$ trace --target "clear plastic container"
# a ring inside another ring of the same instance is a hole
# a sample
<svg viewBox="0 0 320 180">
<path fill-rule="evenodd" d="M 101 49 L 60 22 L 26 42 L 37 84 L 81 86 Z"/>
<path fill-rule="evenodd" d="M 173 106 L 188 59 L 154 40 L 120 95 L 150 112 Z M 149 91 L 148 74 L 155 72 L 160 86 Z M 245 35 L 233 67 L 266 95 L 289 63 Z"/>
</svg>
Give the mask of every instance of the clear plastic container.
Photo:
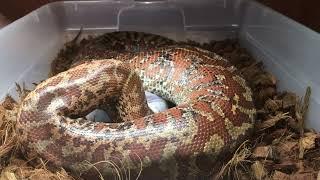
<svg viewBox="0 0 320 180">
<path fill-rule="evenodd" d="M 239 38 L 241 43 L 258 59 L 263 61 L 266 67 L 270 71 L 278 78 L 280 90 L 292 90 L 302 97 L 307 86 L 311 86 L 312 94 L 307 126 L 320 130 L 320 76 L 319 66 L 320 52 L 320 35 L 313 31 L 254 1 L 246 0 L 165 0 L 154 1 L 114 0 L 103 0 L 101 1 L 68 1 L 51 3 L 40 8 L 0 30 L 0 75 L 1 79 L 0 90 L 2 99 L 8 93 L 16 97 L 15 82 L 25 83 L 26 87 L 33 88 L 32 83 L 46 79 L 50 68 L 50 64 L 66 41 L 70 40 L 79 30 L 82 25 L 85 35 L 98 35 L 106 32 L 130 30 L 149 32 L 166 36 L 178 40 L 192 39 L 201 42 L 206 42 L 212 40 L 219 40 L 227 38 Z"/>
</svg>

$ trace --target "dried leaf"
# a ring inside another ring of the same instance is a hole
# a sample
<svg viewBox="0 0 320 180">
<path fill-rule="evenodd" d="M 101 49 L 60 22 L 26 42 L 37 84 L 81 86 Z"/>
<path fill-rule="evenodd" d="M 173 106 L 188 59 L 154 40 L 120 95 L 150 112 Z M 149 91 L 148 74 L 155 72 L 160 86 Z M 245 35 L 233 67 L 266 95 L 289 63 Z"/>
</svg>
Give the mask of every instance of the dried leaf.
<svg viewBox="0 0 320 180">
<path fill-rule="evenodd" d="M 256 76 L 253 82 L 254 85 L 256 86 L 260 85 L 267 86 L 273 86 L 275 85 L 277 81 L 275 77 L 271 74 L 266 72 L 263 74 L 259 74 L 261 75 Z"/>
<path fill-rule="evenodd" d="M 56 172 L 52 172 L 46 169 L 45 164 L 42 164 L 37 168 L 28 165 L 28 162 L 20 159 L 13 159 L 9 165 L 2 171 L 5 172 L 9 172 L 14 175 L 17 179 L 21 179 L 40 180 L 44 179 L 57 180 L 73 180 L 74 178 L 67 174 L 65 170 L 61 169 L 63 170 Z M 3 172 L 0 179 L 2 180 L 2 178 Z"/>
<path fill-rule="evenodd" d="M 290 113 L 286 112 L 288 113 L 280 113 L 275 116 L 270 116 L 272 117 L 267 120 L 262 122 L 263 123 L 257 124 L 257 127 L 258 131 L 261 131 L 271 127 L 275 126 L 275 125 L 278 121 L 286 119 L 292 117 L 288 115 Z"/>
<path fill-rule="evenodd" d="M 290 176 L 289 175 L 284 173 L 280 171 L 278 171 L 276 170 L 273 175 L 272 178 L 272 180 L 289 180 L 290 178 Z"/>
<path fill-rule="evenodd" d="M 306 137 L 303 137 L 301 140 L 302 145 L 304 150 L 307 150 L 315 148 L 316 143 L 315 145 L 316 140 L 318 137 L 318 135 L 314 133 L 305 133 Z"/>
<path fill-rule="evenodd" d="M 255 161 L 251 166 L 251 170 L 252 170 L 254 175 L 257 180 L 263 179 L 267 174 L 267 173 L 263 165 L 260 161 Z"/>
<path fill-rule="evenodd" d="M 271 172 L 275 169 L 273 168 L 275 163 L 273 160 L 261 159 L 260 161 L 263 165 L 265 169 L 269 172 Z"/>
<path fill-rule="evenodd" d="M 281 142 L 277 147 L 276 145 L 277 152 L 279 152 L 279 156 L 280 154 L 281 159 L 285 159 L 294 157 L 295 153 L 294 153 L 298 148 L 298 142 L 294 141 L 285 141 Z"/>
<path fill-rule="evenodd" d="M 249 66 L 242 68 L 240 71 L 245 78 L 248 79 L 249 82 L 250 82 L 249 80 L 252 80 L 256 75 L 260 74 L 262 70 L 261 69 L 258 65 L 259 63 L 257 62 L 255 62 L 253 63 Z"/>
<path fill-rule="evenodd" d="M 267 142 L 272 142 L 272 144 L 276 144 L 277 139 L 279 142 L 277 143 L 280 143 L 281 139 L 285 137 L 289 138 L 291 136 L 287 137 L 289 132 L 288 131 L 287 129 L 279 129 L 281 128 L 277 129 L 270 133 L 266 135 L 266 140 L 272 140 Z"/>
<path fill-rule="evenodd" d="M 304 155 L 306 150 L 309 150 L 315 148 L 317 144 L 316 145 L 317 140 L 319 137 L 319 135 L 314 133 L 305 133 L 305 137 L 301 138 L 300 137 L 299 144 L 299 159 L 303 159 Z"/>
<path fill-rule="evenodd" d="M 278 171 L 284 172 L 290 174 L 297 171 L 299 168 L 297 167 L 297 163 L 295 163 L 295 162 L 291 160 L 287 160 L 287 161 L 282 162 L 278 164 L 274 164 L 274 167 L 272 167 L 276 170 L 280 170 Z"/>
<path fill-rule="evenodd" d="M 278 110 L 282 107 L 282 100 L 276 100 L 268 99 L 265 103 L 264 108 L 272 112 L 276 112 Z"/>
<path fill-rule="evenodd" d="M 29 94 L 30 90 L 26 89 L 24 82 L 22 85 L 22 88 L 20 84 L 16 83 L 15 82 L 17 92 L 18 92 L 20 100 L 21 101 Z"/>
<path fill-rule="evenodd" d="M 14 173 L 13 173 L 9 171 L 3 171 L 1 174 L 1 175 L 0 179 L 3 180 L 17 180 L 17 179 Z"/>
<path fill-rule="evenodd" d="M 273 159 L 271 160 L 277 159 L 277 157 L 276 152 L 275 152 L 273 147 L 271 146 L 260 146 L 256 147 L 253 151 L 252 156 L 253 158 L 268 159 Z"/>
<path fill-rule="evenodd" d="M 4 122 L 5 124 L 5 120 L 4 117 L 5 119 L 5 114 L 6 110 L 3 106 L 0 105 L 0 128 L 3 124 Z"/>
<path fill-rule="evenodd" d="M 303 174 L 298 173 L 290 176 L 290 180 L 312 180 L 316 178 L 314 176 L 313 173 L 301 173 Z"/>
<path fill-rule="evenodd" d="M 22 91 L 21 85 L 20 87 L 20 84 L 16 83 L 15 83 L 16 87 L 16 90 L 20 96 L 23 92 Z"/>
<path fill-rule="evenodd" d="M 285 142 L 290 141 L 294 141 L 293 138 L 294 138 L 296 134 L 287 129 L 278 129 L 276 130 L 269 135 L 273 135 L 274 139 L 272 142 L 273 145 L 278 145 L 278 146 Z M 280 134 L 281 133 L 283 134 Z"/>
<path fill-rule="evenodd" d="M 294 131 L 299 132 L 300 130 L 300 125 L 297 119 L 295 119 L 291 117 L 292 118 L 288 118 L 288 123 L 289 127 L 293 129 Z"/>
<path fill-rule="evenodd" d="M 288 93 L 290 92 L 286 93 L 282 99 L 283 103 L 283 108 L 285 109 L 290 107 L 294 107 L 296 105 L 297 101 L 297 96 L 293 93 Z"/>
<path fill-rule="evenodd" d="M 16 104 L 16 102 L 11 96 L 7 95 L 4 100 L 2 104 L 1 104 L 4 108 L 8 110 L 12 110 Z"/>
<path fill-rule="evenodd" d="M 311 88 L 309 87 L 307 87 L 305 94 L 305 95 L 301 101 L 296 103 L 295 109 L 296 111 L 296 117 L 298 121 L 300 128 L 300 136 L 302 137 L 304 133 L 304 127 L 305 117 L 309 107 L 309 103 L 311 94 Z M 303 156 L 303 149 L 301 149 L 300 154 L 301 157 L 301 155 Z M 301 102 L 302 101 L 304 102 Z"/>
<path fill-rule="evenodd" d="M 307 88 L 305 95 L 303 99 L 303 104 L 301 103 L 297 103 L 295 107 L 296 111 L 296 117 L 298 121 L 300 132 L 300 137 L 303 137 L 304 131 L 304 123 L 305 119 L 309 106 L 310 97 L 311 93 L 311 89 L 312 88 L 308 87 Z M 299 159 L 303 159 L 305 148 L 304 144 L 301 138 L 299 141 L 299 150 L 300 148 L 299 155 Z"/>
<path fill-rule="evenodd" d="M 266 87 L 268 88 L 259 89 L 259 91 L 257 93 L 257 98 L 256 98 L 258 102 L 264 102 L 266 99 L 271 98 L 276 94 L 276 89 L 273 87 Z"/>
<path fill-rule="evenodd" d="M 248 146 L 248 141 L 245 141 L 240 145 L 233 155 L 233 157 L 221 168 L 220 172 L 218 172 L 215 178 L 218 179 L 227 175 L 227 174 L 229 175 L 233 173 L 238 173 L 239 171 L 240 170 L 236 168 L 239 166 L 243 166 L 244 163 L 249 162 L 248 158 L 251 154 L 251 150 Z"/>
</svg>

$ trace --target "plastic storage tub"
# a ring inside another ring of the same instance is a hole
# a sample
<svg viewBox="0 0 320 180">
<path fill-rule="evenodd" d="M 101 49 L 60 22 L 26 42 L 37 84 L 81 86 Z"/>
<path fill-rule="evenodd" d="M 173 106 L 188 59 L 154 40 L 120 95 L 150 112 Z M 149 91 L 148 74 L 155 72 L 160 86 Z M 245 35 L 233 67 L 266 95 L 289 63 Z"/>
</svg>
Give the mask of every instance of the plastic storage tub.
<svg viewBox="0 0 320 180">
<path fill-rule="evenodd" d="M 256 2 L 248 0 L 169 0 L 157 1 L 151 0 L 147 1 L 119 0 L 103 0 L 101 1 L 68 1 L 51 3 L 40 8 L 0 30 L 0 73 L 1 81 L 0 85 L 1 99 L 8 93 L 16 97 L 15 82 L 25 83 L 26 87 L 33 88 L 32 83 L 46 79 L 50 68 L 50 64 L 66 41 L 71 39 L 79 30 L 82 25 L 85 34 L 99 34 L 113 31 L 134 30 L 155 33 L 179 40 L 191 39 L 201 42 L 229 38 L 239 38 L 241 43 L 258 59 L 263 61 L 267 69 L 278 78 L 280 90 L 291 90 L 302 96 L 307 86 L 311 86 L 312 90 L 311 104 L 306 125 L 320 131 L 320 73 L 319 69 L 320 49 L 320 35 L 307 28 Z"/>
</svg>

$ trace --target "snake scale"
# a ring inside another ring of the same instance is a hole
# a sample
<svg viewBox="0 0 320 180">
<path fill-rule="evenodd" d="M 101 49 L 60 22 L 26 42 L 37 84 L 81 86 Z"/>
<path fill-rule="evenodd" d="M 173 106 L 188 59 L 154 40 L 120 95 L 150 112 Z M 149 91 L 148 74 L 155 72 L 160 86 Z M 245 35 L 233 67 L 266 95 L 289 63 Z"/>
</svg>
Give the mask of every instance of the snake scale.
<svg viewBox="0 0 320 180">
<path fill-rule="evenodd" d="M 167 45 L 163 47 L 139 49 L 129 55 L 121 55 L 106 59 L 93 59 L 79 63 L 67 70 L 57 74 L 41 83 L 23 99 L 18 116 L 18 128 L 27 152 L 36 152 L 55 166 L 61 166 L 75 173 L 85 173 L 92 178 L 98 170 L 104 177 L 110 177 L 116 167 L 124 167 L 132 172 L 130 176 L 139 174 L 142 168 L 141 178 L 150 179 L 197 179 L 198 175 L 211 170 L 227 152 L 233 152 L 248 135 L 253 126 L 256 112 L 254 107 L 251 90 L 235 67 L 226 60 L 214 53 L 195 47 L 183 45 Z M 89 121 L 82 117 L 93 110 L 99 108 L 104 109 L 106 104 L 110 105 L 112 101 L 122 122 L 106 123 Z M 148 108 L 144 91 L 152 92 L 177 105 L 163 112 L 153 114 Z M 90 164 L 95 164 L 95 169 L 91 168 Z M 133 40 L 131 44 L 137 43 Z"/>
</svg>

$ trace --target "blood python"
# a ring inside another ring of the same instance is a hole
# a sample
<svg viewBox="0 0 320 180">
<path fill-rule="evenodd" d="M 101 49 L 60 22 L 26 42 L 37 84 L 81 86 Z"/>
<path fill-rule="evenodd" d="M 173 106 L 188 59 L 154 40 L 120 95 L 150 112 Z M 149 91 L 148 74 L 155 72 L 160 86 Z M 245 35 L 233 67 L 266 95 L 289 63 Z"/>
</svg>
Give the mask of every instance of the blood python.
<svg viewBox="0 0 320 180">
<path fill-rule="evenodd" d="M 110 177 L 109 174 L 116 173 L 115 169 L 121 170 L 125 169 L 128 176 L 137 175 L 142 170 L 140 178 L 151 179 L 195 179 L 205 172 L 212 169 L 227 152 L 232 152 L 248 135 L 254 124 L 255 110 L 253 103 L 251 90 L 236 69 L 226 60 L 214 53 L 190 46 L 173 46 L 149 51 L 138 52 L 133 56 L 120 56 L 114 59 L 110 59 L 86 61 L 66 71 L 60 73 L 39 84 L 23 101 L 18 116 L 18 126 L 22 141 L 25 145 L 27 152 L 36 152 L 42 157 L 57 166 L 61 166 L 75 173 L 87 172 L 88 176 L 94 175 L 98 170 L 103 176 Z M 93 110 L 99 108 L 104 109 L 105 105 L 113 102 L 114 98 L 118 99 L 115 105 L 122 122 L 105 123 L 88 121 L 82 117 Z M 154 93 L 177 105 L 161 113 L 152 114 L 146 104 L 145 90 Z"/>
<path fill-rule="evenodd" d="M 117 57 L 121 53 L 132 53 L 144 51 L 151 51 L 155 49 L 172 45 L 178 44 L 179 43 L 172 40 L 162 36 L 148 33 L 131 31 L 121 31 L 108 33 L 98 36 L 94 38 L 90 38 L 81 40 L 80 47 L 75 43 L 81 37 L 81 30 L 76 37 L 72 41 L 67 43 L 68 48 L 59 53 L 63 54 L 65 55 L 60 56 L 53 61 L 51 70 L 50 75 L 51 76 L 64 71 L 68 69 L 72 66 L 80 64 L 86 60 L 97 59 L 108 59 Z"/>
</svg>

